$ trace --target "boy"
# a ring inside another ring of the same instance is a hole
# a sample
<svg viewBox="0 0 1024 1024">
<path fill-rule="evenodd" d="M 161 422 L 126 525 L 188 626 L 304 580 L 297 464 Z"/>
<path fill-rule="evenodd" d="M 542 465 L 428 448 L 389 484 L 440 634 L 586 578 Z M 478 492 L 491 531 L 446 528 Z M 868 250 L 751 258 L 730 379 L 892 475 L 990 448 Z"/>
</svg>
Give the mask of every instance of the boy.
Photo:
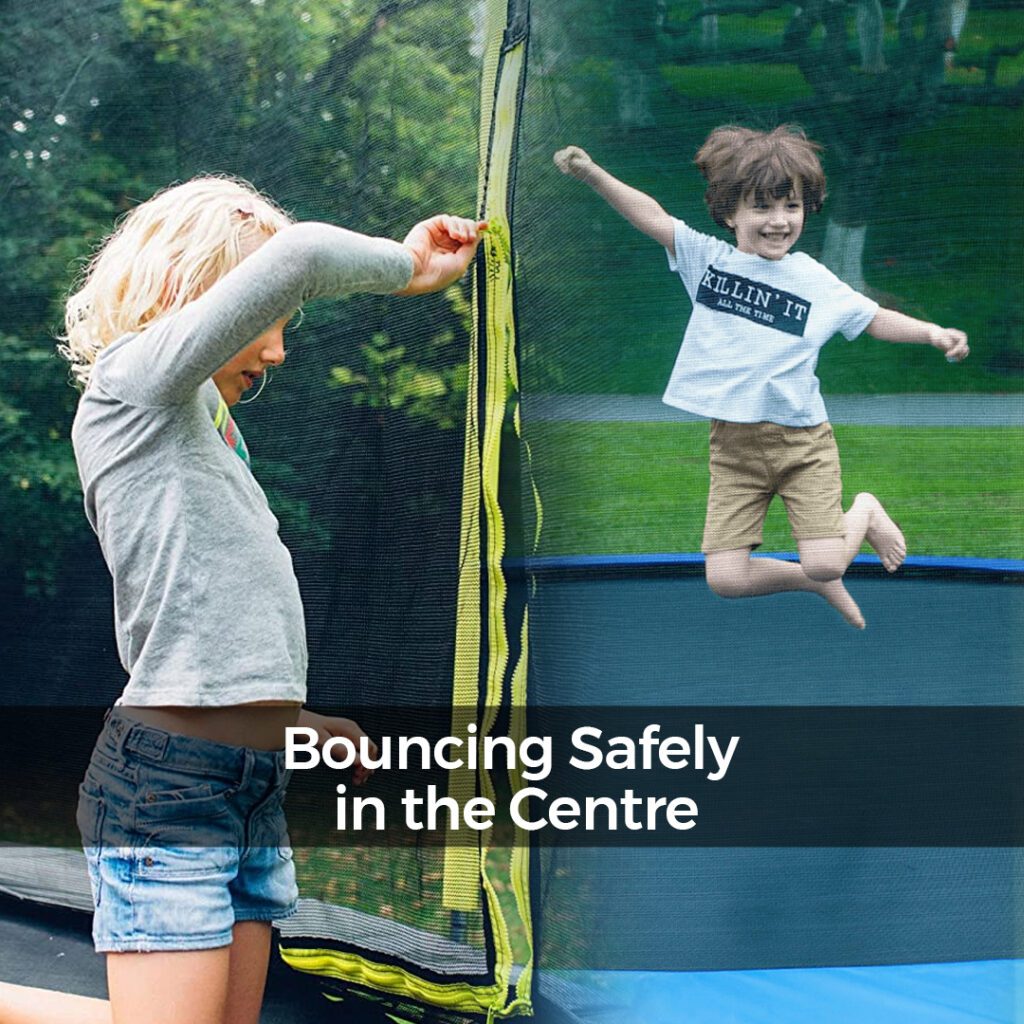
<svg viewBox="0 0 1024 1024">
<path fill-rule="evenodd" d="M 736 246 L 699 233 L 669 215 L 654 199 L 614 178 L 577 146 L 562 149 L 553 157 L 560 170 L 588 184 L 635 227 L 666 247 L 670 268 L 679 274 L 693 303 L 693 311 L 663 401 L 709 418 L 711 478 L 703 543 L 710 589 L 723 597 L 746 597 L 802 589 L 822 596 L 855 628 L 864 628 L 864 618 L 841 579 L 865 539 L 892 573 L 907 556 L 903 535 L 874 495 L 861 492 L 844 515 L 838 454 L 814 372 L 819 349 L 836 331 L 851 339 L 863 332 L 890 342 L 934 345 L 951 361 L 961 361 L 969 353 L 966 334 L 885 309 L 851 289 L 808 255 L 790 252 L 802 232 L 807 211 L 820 211 L 826 191 L 817 145 L 786 124 L 766 133 L 728 125 L 712 132 L 694 159 L 708 183 L 705 200 L 716 223 L 734 233 Z M 785 503 L 801 563 L 750 557 L 760 542 L 768 505 L 776 493 Z"/>
</svg>

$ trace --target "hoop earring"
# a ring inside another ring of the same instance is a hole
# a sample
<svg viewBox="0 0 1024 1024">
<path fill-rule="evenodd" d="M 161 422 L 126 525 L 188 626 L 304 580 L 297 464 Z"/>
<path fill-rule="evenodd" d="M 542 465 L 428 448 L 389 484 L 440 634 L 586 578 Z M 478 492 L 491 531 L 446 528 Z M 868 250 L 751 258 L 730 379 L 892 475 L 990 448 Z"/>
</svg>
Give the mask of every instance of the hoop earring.
<svg viewBox="0 0 1024 1024">
<path fill-rule="evenodd" d="M 256 392 L 251 397 L 239 399 L 237 404 L 250 404 L 258 399 L 267 384 L 270 380 L 270 374 L 269 369 L 264 371 L 260 384 Z"/>
</svg>

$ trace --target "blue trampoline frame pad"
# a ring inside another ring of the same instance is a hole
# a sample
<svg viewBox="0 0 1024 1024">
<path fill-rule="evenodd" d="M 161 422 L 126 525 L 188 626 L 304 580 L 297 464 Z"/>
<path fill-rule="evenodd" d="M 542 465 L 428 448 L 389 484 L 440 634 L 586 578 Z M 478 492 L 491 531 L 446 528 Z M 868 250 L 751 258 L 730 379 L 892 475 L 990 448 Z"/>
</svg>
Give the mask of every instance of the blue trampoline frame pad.
<svg viewBox="0 0 1024 1024">
<path fill-rule="evenodd" d="M 1024 1020 L 1024 960 L 995 960 L 975 962 L 858 967 L 699 972 L 597 972 L 571 978 L 599 996 L 601 1024 L 757 1024 L 954 1024 L 1021 1024 Z"/>
</svg>

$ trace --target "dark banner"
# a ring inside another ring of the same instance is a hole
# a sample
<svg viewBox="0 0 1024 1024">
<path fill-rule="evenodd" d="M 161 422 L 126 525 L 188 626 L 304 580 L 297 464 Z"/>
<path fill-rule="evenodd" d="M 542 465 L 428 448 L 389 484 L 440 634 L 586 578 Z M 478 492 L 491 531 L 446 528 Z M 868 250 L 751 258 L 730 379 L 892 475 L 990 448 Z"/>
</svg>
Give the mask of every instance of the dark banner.
<svg viewBox="0 0 1024 1024">
<path fill-rule="evenodd" d="M 481 736 L 476 717 L 436 708 L 347 708 L 369 733 L 362 741 L 341 733 L 326 740 L 301 723 L 283 735 L 274 752 L 172 733 L 117 712 L 105 723 L 98 709 L 9 707 L 4 710 L 2 746 L 3 791 L 2 842 L 75 846 L 84 830 L 87 843 L 198 845 L 230 843 L 307 846 L 443 843 L 504 845 L 533 841 L 542 845 L 608 847 L 989 847 L 1024 846 L 1024 709 L 1017 707 L 646 707 L 531 709 L 515 731 Z M 265 747 L 267 730 L 254 727 L 249 708 L 243 729 L 258 732 Z M 287 788 L 288 836 L 279 811 Z"/>
</svg>

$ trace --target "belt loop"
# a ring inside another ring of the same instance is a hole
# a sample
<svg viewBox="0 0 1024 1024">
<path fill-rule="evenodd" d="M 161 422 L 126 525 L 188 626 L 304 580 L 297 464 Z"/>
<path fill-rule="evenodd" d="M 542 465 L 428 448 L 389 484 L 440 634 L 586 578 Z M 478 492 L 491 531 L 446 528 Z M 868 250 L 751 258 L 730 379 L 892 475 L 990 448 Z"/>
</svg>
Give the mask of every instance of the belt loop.
<svg viewBox="0 0 1024 1024">
<path fill-rule="evenodd" d="M 126 744 L 129 738 L 134 738 L 130 750 L 152 761 L 164 761 L 167 757 L 168 746 L 173 742 L 173 737 L 164 730 L 153 728 L 141 722 L 133 722 L 127 731 L 125 739 Z"/>
<path fill-rule="evenodd" d="M 124 746 L 131 727 L 129 722 L 119 714 L 114 713 L 118 710 L 114 707 L 110 709 L 104 727 L 109 732 L 115 752 L 121 757 L 125 756 Z"/>
<path fill-rule="evenodd" d="M 243 765 L 242 776 L 239 785 L 239 789 L 244 791 L 247 787 L 250 781 L 253 771 L 255 760 L 255 756 L 254 751 L 248 748 L 243 748 Z"/>
</svg>

